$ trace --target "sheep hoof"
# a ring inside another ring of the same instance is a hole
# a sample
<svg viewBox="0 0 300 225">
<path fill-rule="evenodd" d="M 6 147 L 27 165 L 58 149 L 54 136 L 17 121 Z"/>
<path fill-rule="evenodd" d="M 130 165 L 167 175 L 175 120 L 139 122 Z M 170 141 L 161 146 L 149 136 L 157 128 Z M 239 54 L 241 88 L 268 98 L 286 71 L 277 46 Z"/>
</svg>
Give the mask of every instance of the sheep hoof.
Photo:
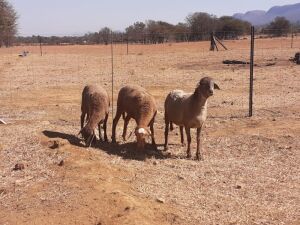
<svg viewBox="0 0 300 225">
<path fill-rule="evenodd" d="M 164 149 L 162 150 L 167 151 L 168 150 L 168 146 L 164 146 Z"/>
<path fill-rule="evenodd" d="M 154 150 L 157 151 L 158 151 L 158 148 L 157 148 L 156 144 L 152 144 Z"/>
<path fill-rule="evenodd" d="M 201 161 L 203 161 L 203 158 L 202 157 L 197 155 L 196 158 L 196 160 Z"/>
<path fill-rule="evenodd" d="M 190 159 L 191 158 L 191 154 L 187 154 L 187 158 Z"/>
<path fill-rule="evenodd" d="M 185 143 L 181 143 L 181 146 L 184 147 L 187 145 Z"/>
</svg>

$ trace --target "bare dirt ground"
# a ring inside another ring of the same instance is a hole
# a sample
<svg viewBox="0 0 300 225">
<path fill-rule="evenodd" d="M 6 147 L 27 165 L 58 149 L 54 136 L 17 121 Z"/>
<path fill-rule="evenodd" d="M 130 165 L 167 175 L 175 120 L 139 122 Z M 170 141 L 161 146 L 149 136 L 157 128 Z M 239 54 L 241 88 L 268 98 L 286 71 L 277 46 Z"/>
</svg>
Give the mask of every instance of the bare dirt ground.
<svg viewBox="0 0 300 225">
<path fill-rule="evenodd" d="M 76 135 L 79 130 L 80 105 L 81 91 L 87 83 L 100 83 L 111 93 L 111 65 L 110 46 L 43 46 L 44 56 L 40 56 L 38 47 L 17 47 L 0 50 L 0 118 L 6 121 L 8 125 L 0 125 L 0 224 L 182 224 L 300 224 L 300 159 L 299 155 L 300 139 L 300 67 L 287 60 L 300 50 L 300 39 L 295 40 L 293 49 L 289 48 L 289 39 L 258 39 L 256 43 L 254 117 L 248 119 L 248 89 L 249 65 L 225 65 L 221 62 L 226 59 L 249 60 L 249 40 L 226 41 L 229 51 L 209 52 L 209 42 L 153 45 L 130 45 L 128 56 L 126 52 L 126 45 L 114 45 L 114 104 L 121 85 L 132 83 L 144 86 L 156 97 L 159 107 L 155 128 L 158 147 L 161 151 L 164 137 L 163 102 L 168 92 L 173 89 L 192 91 L 200 78 L 206 75 L 213 77 L 222 89 L 209 99 L 208 118 L 202 136 L 204 161 L 186 160 L 186 147 L 181 147 L 177 129 L 170 133 L 170 147 L 168 152 L 154 152 L 149 145 L 144 153 L 136 151 L 133 136 L 126 142 L 121 141 L 122 121 L 118 127 L 118 145 L 100 143 L 90 148 L 84 148 Z M 29 50 L 29 56 L 22 58 L 17 56 L 23 50 Z M 12 170 L 18 162 L 24 164 L 24 170 Z M 130 122 L 129 133 L 134 127 L 134 121 Z M 195 136 L 193 136 L 193 150 L 195 150 Z M 109 122 L 111 128 L 111 114 Z"/>
</svg>

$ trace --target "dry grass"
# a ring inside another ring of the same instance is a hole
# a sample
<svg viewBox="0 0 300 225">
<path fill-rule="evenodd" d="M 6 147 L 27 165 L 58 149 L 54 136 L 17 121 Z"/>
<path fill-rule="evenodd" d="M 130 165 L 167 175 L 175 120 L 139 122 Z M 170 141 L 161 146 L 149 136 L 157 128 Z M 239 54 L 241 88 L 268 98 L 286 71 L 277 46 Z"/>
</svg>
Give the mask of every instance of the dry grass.
<svg viewBox="0 0 300 225">
<path fill-rule="evenodd" d="M 110 93 L 111 83 L 110 46 L 62 46 L 44 47 L 45 55 L 40 58 L 37 47 L 18 47 L 0 50 L 0 117 L 7 121 L 9 125 L 0 125 L 0 224 L 229 224 L 298 224 L 300 216 L 299 160 L 300 108 L 300 67 L 288 61 L 300 47 L 299 39 L 294 44 L 298 49 L 289 49 L 289 39 L 256 40 L 255 95 L 254 119 L 246 118 L 248 99 L 248 78 L 249 70 L 247 66 L 229 66 L 221 64 L 224 59 L 248 60 L 249 50 L 249 40 L 231 41 L 225 42 L 230 51 L 208 52 L 208 42 L 165 45 L 129 46 L 129 55 L 126 55 L 126 46 L 115 45 L 115 100 L 119 87 L 130 82 L 145 86 L 158 100 L 159 110 L 155 127 L 157 143 L 163 144 L 163 101 L 169 91 L 176 88 L 192 91 L 197 81 L 205 75 L 214 77 L 222 89 L 209 101 L 209 116 L 202 136 L 205 161 L 185 160 L 185 147 L 181 147 L 177 129 L 170 133 L 170 150 L 166 153 L 156 153 L 149 148 L 144 152 L 135 152 L 133 138 L 118 145 L 101 144 L 89 149 L 83 148 L 76 136 L 79 130 L 80 96 L 83 86 L 88 83 L 101 83 Z M 17 53 L 24 49 L 31 51 L 28 57 L 18 58 Z M 13 171 L 15 163 L 24 163 L 25 169 L 21 171 Z M 121 123 L 118 128 L 119 140 L 122 129 Z M 134 123 L 130 122 L 129 133 L 134 127 Z M 273 66 L 265 66 L 272 61 Z M 58 165 L 63 160 L 63 166 Z"/>
</svg>

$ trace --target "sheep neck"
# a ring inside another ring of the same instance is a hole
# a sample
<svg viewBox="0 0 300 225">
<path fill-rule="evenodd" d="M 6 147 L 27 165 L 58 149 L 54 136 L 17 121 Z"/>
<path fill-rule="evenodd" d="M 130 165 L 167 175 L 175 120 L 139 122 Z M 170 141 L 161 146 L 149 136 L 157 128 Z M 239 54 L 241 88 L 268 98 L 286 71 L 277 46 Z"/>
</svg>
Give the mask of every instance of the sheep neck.
<svg viewBox="0 0 300 225">
<path fill-rule="evenodd" d="M 146 128 L 148 126 L 149 122 L 147 121 L 150 120 L 146 117 L 147 118 L 141 118 L 137 120 L 136 119 L 137 127 L 138 128 Z"/>
<path fill-rule="evenodd" d="M 206 108 L 207 104 L 207 98 L 202 95 L 203 94 L 199 94 L 196 92 L 192 95 L 191 102 L 191 106 L 192 106 L 195 113 L 198 114 L 205 108 Z"/>
<path fill-rule="evenodd" d="M 91 128 L 92 130 L 96 128 L 97 125 L 100 121 L 100 116 L 98 115 L 93 114 L 90 118 L 88 122 L 87 121 L 87 126 Z"/>
</svg>

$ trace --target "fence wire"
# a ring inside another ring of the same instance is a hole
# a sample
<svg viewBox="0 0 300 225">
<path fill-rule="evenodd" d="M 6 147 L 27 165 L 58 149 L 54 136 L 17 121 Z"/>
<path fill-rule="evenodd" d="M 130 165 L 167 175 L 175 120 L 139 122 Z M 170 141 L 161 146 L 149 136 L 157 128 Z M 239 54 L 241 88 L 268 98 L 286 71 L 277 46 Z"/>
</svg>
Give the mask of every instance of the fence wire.
<svg viewBox="0 0 300 225">
<path fill-rule="evenodd" d="M 42 43 L 43 56 L 40 55 L 40 45 L 26 45 L 0 49 L 1 58 L 0 69 L 2 79 L 0 101 L 21 102 L 25 99 L 31 98 L 36 104 L 47 105 L 67 105 L 66 110 L 70 109 L 77 112 L 81 91 L 84 85 L 94 83 L 102 84 L 110 92 L 112 88 L 111 75 L 113 69 L 114 73 L 114 99 L 116 99 L 120 87 L 129 83 L 143 86 L 156 97 L 159 107 L 159 111 L 163 113 L 163 104 L 165 96 L 173 89 L 182 89 L 191 93 L 200 79 L 205 76 L 212 76 L 222 89 L 211 98 L 209 112 L 210 117 L 243 117 L 248 115 L 249 83 L 250 37 L 247 35 L 235 37 L 233 33 L 214 33 L 229 50 L 225 50 L 219 45 L 219 51 L 210 51 L 210 33 L 201 34 L 203 41 L 187 41 L 188 37 L 182 41 L 162 35 L 164 37 L 161 41 L 153 42 L 137 42 L 130 38 L 117 39 L 112 35 L 112 44 L 90 45 L 65 45 L 53 46 Z M 282 108 L 299 104 L 298 90 L 293 83 L 299 83 L 299 70 L 289 59 L 300 51 L 300 31 L 294 32 L 285 36 L 275 37 L 266 32 L 255 33 L 254 102 L 254 115 L 259 116 L 267 115 L 274 116 L 282 116 L 286 114 Z M 246 64 L 223 64 L 227 61 L 242 61 Z M 6 117 L 8 112 L 2 107 L 0 117 Z M 26 57 L 18 56 L 24 51 L 30 52 Z M 113 68 L 111 62 L 111 47 L 113 47 Z M 177 34 L 177 36 L 186 37 L 187 34 Z M 39 92 L 42 88 L 47 95 Z M 5 85 L 9 79 L 9 86 Z M 66 94 L 72 96 L 67 98 Z M 139 36 L 146 37 L 141 34 Z"/>
</svg>

